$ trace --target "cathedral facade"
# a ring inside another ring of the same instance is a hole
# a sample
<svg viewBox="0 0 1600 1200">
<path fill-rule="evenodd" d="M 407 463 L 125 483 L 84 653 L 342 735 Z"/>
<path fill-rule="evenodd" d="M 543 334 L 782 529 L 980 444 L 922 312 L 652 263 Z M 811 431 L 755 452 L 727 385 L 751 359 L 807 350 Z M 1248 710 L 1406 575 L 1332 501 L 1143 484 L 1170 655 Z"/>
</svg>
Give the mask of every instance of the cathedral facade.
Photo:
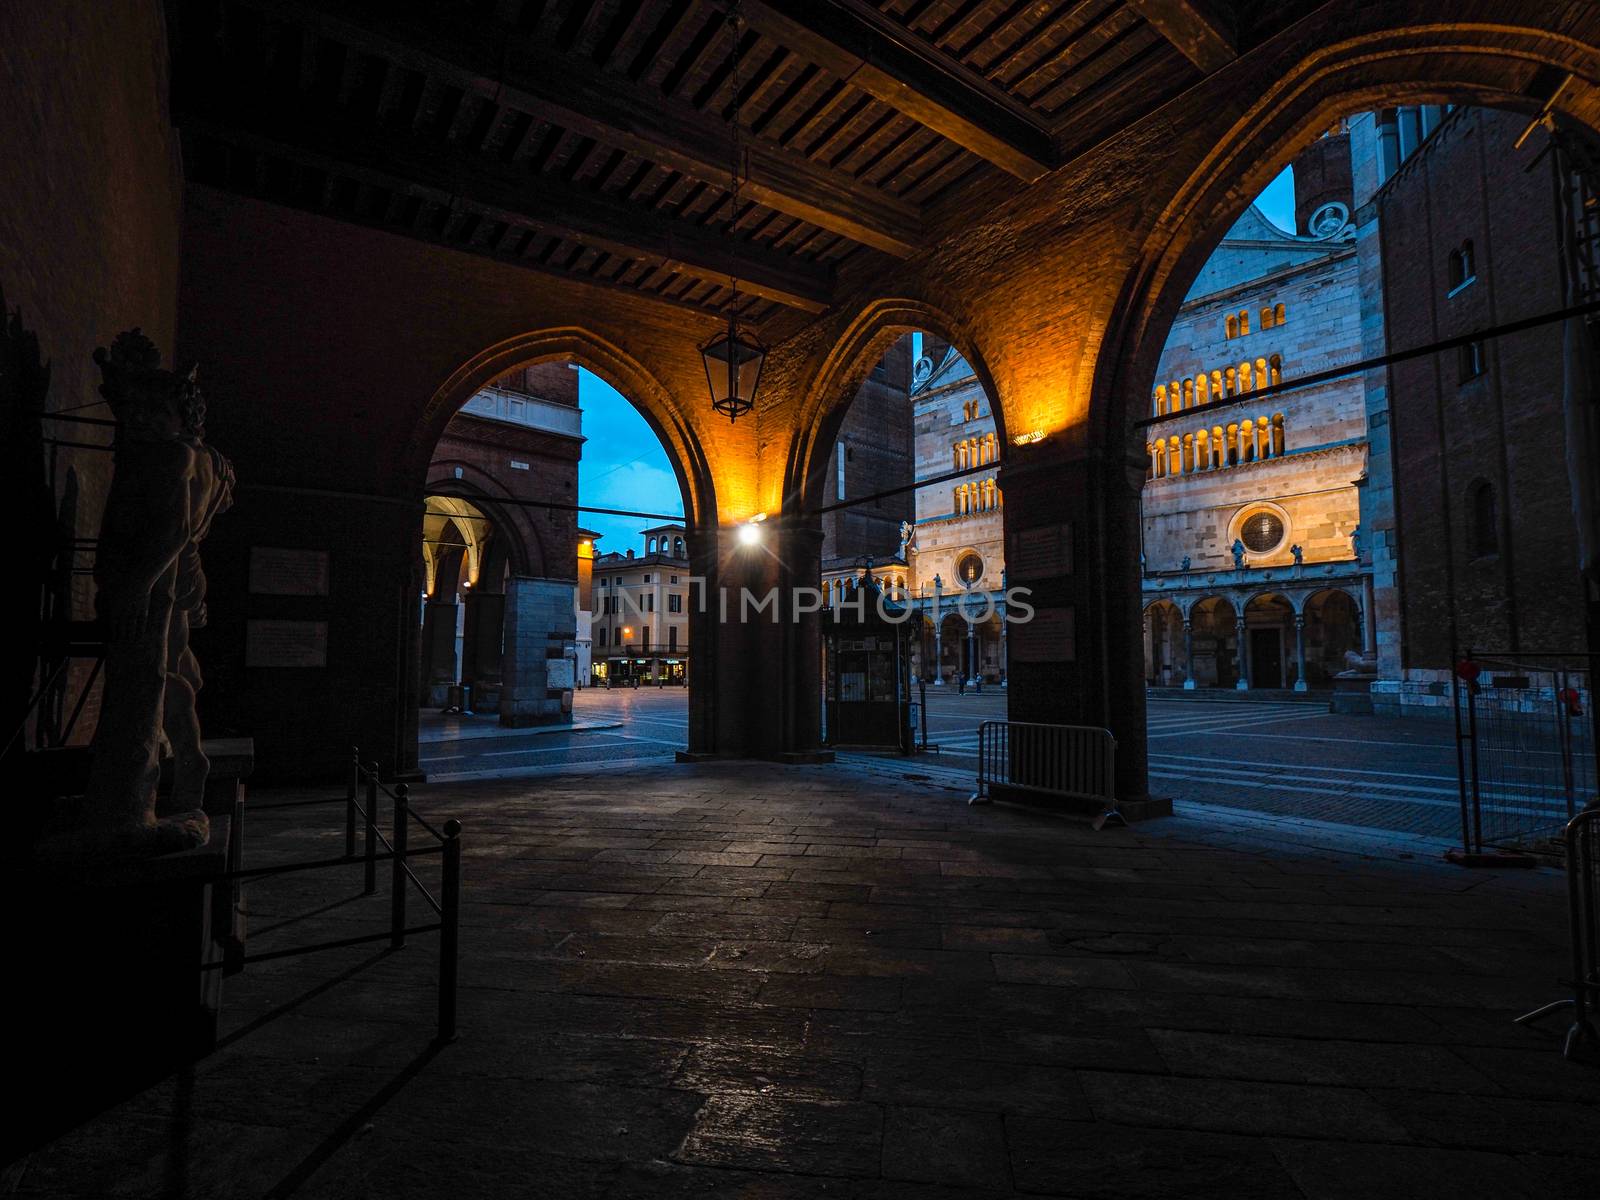
<svg viewBox="0 0 1600 1200">
<path fill-rule="evenodd" d="M 1296 233 L 1283 232 L 1254 205 L 1237 220 L 1201 271 L 1175 319 L 1149 402 L 1148 475 L 1142 502 L 1146 679 L 1153 688 L 1329 689 L 1340 672 L 1364 673 L 1373 653 L 1371 570 L 1361 559 L 1361 496 L 1368 456 L 1365 380 L 1358 374 L 1279 392 L 1279 386 L 1361 360 L 1362 285 L 1351 217 L 1348 136 L 1341 126 L 1320 140 L 1296 164 Z"/>
</svg>

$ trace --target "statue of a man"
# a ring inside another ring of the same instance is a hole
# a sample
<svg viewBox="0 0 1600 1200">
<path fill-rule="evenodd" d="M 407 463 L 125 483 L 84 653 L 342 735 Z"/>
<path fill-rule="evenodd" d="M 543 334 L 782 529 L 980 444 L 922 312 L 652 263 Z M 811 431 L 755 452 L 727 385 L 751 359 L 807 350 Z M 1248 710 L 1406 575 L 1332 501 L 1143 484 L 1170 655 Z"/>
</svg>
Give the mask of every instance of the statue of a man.
<svg viewBox="0 0 1600 1200">
<path fill-rule="evenodd" d="M 1361 554 L 1361 527 L 1358 523 L 1351 531 L 1349 535 L 1352 555 L 1359 560 Z"/>
<path fill-rule="evenodd" d="M 203 445 L 203 406 L 193 370 L 186 377 L 161 368 L 159 351 L 137 328 L 94 354 L 104 379 L 101 389 L 118 423 L 114 469 L 96 553 L 97 608 L 106 636 L 105 682 L 81 833 L 92 849 L 132 857 L 202 846 L 209 836 L 208 818 L 196 808 L 157 821 L 155 810 L 162 736 L 173 745 L 180 798 L 198 804 L 206 767 L 193 714 L 193 691 L 200 679 L 187 636 L 197 614 L 203 624 L 204 577 L 199 568 L 197 544 L 231 496 L 232 473 L 225 460 Z"/>
<path fill-rule="evenodd" d="M 1246 550 L 1245 546 L 1241 540 L 1236 538 L 1231 548 L 1235 570 L 1243 569 Z"/>
<path fill-rule="evenodd" d="M 1295 544 L 1291 546 L 1291 551 L 1294 564 L 1297 566 L 1303 565 L 1303 547 L 1299 544 Z"/>
<path fill-rule="evenodd" d="M 901 521 L 899 530 L 900 538 L 900 552 L 903 556 L 916 545 L 916 527 L 909 521 Z"/>
</svg>

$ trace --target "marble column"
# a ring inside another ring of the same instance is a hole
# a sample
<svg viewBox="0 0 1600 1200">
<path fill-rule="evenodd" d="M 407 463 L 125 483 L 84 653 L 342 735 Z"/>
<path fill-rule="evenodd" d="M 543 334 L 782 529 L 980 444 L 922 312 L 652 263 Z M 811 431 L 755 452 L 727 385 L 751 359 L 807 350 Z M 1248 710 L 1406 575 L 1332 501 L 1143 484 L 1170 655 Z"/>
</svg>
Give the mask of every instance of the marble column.
<svg viewBox="0 0 1600 1200">
<path fill-rule="evenodd" d="M 1307 677 L 1307 665 L 1305 647 L 1305 617 L 1303 613 L 1296 613 L 1294 618 L 1298 667 L 1298 674 L 1293 691 L 1304 692 L 1308 690 Z"/>
<path fill-rule="evenodd" d="M 1248 690 L 1250 686 L 1249 673 L 1249 662 L 1246 619 L 1241 612 L 1236 621 L 1236 661 L 1238 676 L 1236 690 Z"/>
<path fill-rule="evenodd" d="M 1185 653 L 1185 681 L 1183 686 L 1185 690 L 1195 690 L 1197 686 L 1194 675 L 1192 623 L 1186 615 L 1182 623 Z"/>
</svg>

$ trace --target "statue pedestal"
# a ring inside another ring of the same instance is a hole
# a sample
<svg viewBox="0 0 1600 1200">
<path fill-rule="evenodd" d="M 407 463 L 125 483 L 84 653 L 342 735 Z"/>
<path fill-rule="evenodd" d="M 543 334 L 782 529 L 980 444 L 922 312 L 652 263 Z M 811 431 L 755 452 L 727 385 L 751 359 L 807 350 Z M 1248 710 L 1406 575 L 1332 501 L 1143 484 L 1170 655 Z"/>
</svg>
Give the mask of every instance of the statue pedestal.
<svg viewBox="0 0 1600 1200">
<path fill-rule="evenodd" d="M 5 873 L 3 901 L 12 917 L 13 1029 L 19 1033 L 11 1076 L 16 1093 L 28 1098 L 0 1139 L 6 1160 L 62 1132 L 215 1048 L 222 984 L 221 969 L 201 971 L 201 963 L 221 961 L 223 949 L 216 937 L 217 892 L 229 890 L 220 878 L 228 868 L 235 830 L 231 816 L 215 815 L 206 846 L 138 861 L 93 865 L 16 864 Z"/>
</svg>

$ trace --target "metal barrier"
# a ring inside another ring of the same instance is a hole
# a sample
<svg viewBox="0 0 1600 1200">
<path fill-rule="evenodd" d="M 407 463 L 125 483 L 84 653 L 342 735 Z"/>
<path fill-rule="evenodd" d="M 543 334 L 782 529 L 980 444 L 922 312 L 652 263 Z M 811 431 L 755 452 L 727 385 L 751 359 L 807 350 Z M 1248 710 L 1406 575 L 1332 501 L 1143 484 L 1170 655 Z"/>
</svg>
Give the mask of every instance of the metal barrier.
<svg viewBox="0 0 1600 1200">
<path fill-rule="evenodd" d="M 1564 836 L 1569 903 L 1569 928 L 1571 947 L 1571 976 L 1572 998 L 1558 1000 L 1515 1019 L 1518 1024 L 1526 1024 L 1571 1006 L 1575 1019 L 1564 1040 L 1563 1055 L 1571 1060 L 1600 1046 L 1592 1018 L 1600 1003 L 1600 801 L 1595 801 L 1567 825 Z"/>
<path fill-rule="evenodd" d="M 968 803 L 988 803 L 993 786 L 1061 798 L 1093 800 L 1105 805 L 1094 826 L 1098 829 L 1111 820 L 1126 824 L 1117 809 L 1115 795 L 1115 737 L 1105 728 L 986 720 L 979 727 L 977 790 Z"/>
<path fill-rule="evenodd" d="M 1470 855 L 1518 849 L 1558 836 L 1597 789 L 1594 726 L 1588 671 L 1567 666 L 1567 661 L 1587 661 L 1586 654 L 1506 653 L 1468 650 L 1453 672 L 1463 850 Z"/>
<path fill-rule="evenodd" d="M 228 882 L 263 878 L 295 872 L 363 864 L 365 895 L 377 893 L 377 864 L 385 860 L 391 863 L 389 927 L 383 931 L 252 955 L 242 953 L 242 946 L 231 947 L 221 962 L 201 963 L 201 970 L 221 969 L 230 976 L 252 963 L 387 940 L 391 949 L 403 948 L 408 936 L 434 932 L 440 933 L 437 1040 L 446 1043 L 456 1038 L 462 845 L 460 821 L 450 818 L 439 831 L 410 808 L 408 786 L 398 783 L 392 790 L 380 783 L 378 762 L 362 763 L 359 750 L 354 747 L 345 796 L 252 806 L 255 812 L 341 803 L 345 805 L 345 853 L 339 857 L 228 871 L 221 879 Z M 437 853 L 442 856 L 441 897 L 436 898 L 413 872 L 407 860 Z M 439 919 L 429 924 L 407 925 L 407 898 L 413 885 Z M 393 818 L 391 837 L 378 829 L 379 794 L 391 799 Z M 435 843 L 418 848 L 409 847 L 409 827 L 414 822 L 433 838 Z M 366 832 L 359 856 L 355 837 L 358 817 Z"/>
</svg>

